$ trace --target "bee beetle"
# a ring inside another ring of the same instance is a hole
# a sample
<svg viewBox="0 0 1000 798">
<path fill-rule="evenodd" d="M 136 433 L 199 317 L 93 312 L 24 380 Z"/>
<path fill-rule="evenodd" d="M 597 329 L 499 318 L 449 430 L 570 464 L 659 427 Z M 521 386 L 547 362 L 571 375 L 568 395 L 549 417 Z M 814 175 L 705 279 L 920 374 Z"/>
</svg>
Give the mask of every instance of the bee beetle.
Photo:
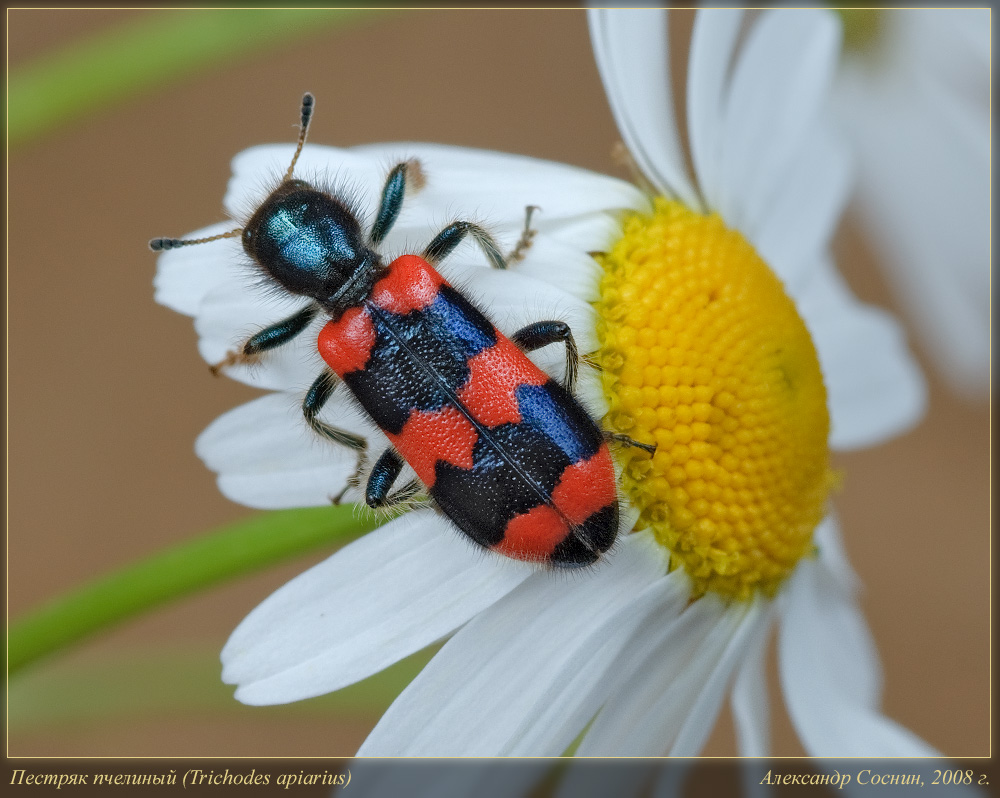
<svg viewBox="0 0 1000 798">
<path fill-rule="evenodd" d="M 389 508 L 411 500 L 423 490 L 460 531 L 480 545 L 512 558 L 568 568 L 593 564 L 615 541 L 619 526 L 619 506 L 608 438 L 651 449 L 619 435 L 605 434 L 572 395 L 579 359 L 571 330 L 563 321 L 538 321 L 506 338 L 473 303 L 450 285 L 434 267 L 470 235 L 496 269 L 506 269 L 507 261 L 490 235 L 475 223 L 456 220 L 435 236 L 420 255 L 404 254 L 386 264 L 377 250 L 398 218 L 407 188 L 417 191 L 425 181 L 418 161 L 401 162 L 389 171 L 374 222 L 368 234 L 343 199 L 292 176 L 304 145 L 314 105 L 313 95 L 306 93 L 302 101 L 300 134 L 292 161 L 280 184 L 258 207 L 244 227 L 205 239 L 152 239 L 150 249 L 160 251 L 222 238 L 240 237 L 244 251 L 271 281 L 290 293 L 312 299 L 304 309 L 250 337 L 241 348 L 211 369 L 242 363 L 293 340 L 320 314 L 329 319 L 318 334 L 317 348 L 326 366 L 307 392 L 301 408 L 307 423 L 318 435 L 359 452 L 359 474 L 365 460 L 365 439 L 320 420 L 318 415 L 341 381 L 393 444 L 376 461 L 366 482 L 365 501 L 371 508 Z M 565 384 L 557 383 L 524 354 L 555 342 L 566 346 Z M 406 460 L 419 478 L 392 490 Z M 523 235 L 514 253 L 517 257 L 531 241 L 529 206 Z"/>
</svg>

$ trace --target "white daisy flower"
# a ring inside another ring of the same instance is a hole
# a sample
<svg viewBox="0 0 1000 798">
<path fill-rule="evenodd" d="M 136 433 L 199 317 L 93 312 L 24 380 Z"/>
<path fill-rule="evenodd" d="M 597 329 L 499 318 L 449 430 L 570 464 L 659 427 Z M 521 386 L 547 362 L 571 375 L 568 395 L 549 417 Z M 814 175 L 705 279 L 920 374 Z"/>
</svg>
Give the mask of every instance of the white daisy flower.
<svg viewBox="0 0 1000 798">
<path fill-rule="evenodd" d="M 846 11 L 847 21 L 860 29 L 853 46 L 847 47 L 833 97 L 857 153 L 860 166 L 858 192 L 860 216 L 877 247 L 890 282 L 910 316 L 925 348 L 950 384 L 968 397 L 982 399 L 988 395 L 990 363 L 989 307 L 990 289 L 990 13 L 989 9 L 916 9 Z"/>
<path fill-rule="evenodd" d="M 651 198 L 628 183 L 566 166 L 503 154 L 422 144 L 390 144 L 342 149 L 306 146 L 296 176 L 328 174 L 363 207 L 372 208 L 391 164 L 419 158 L 428 183 L 410 198 L 383 248 L 389 256 L 419 249 L 456 217 L 482 220 L 507 250 L 519 239 L 526 205 L 538 205 L 535 241 L 515 268 L 500 273 L 473 247 L 464 245 L 441 264 L 442 273 L 480 303 L 505 334 L 542 318 L 564 318 L 603 370 L 581 369 L 581 398 L 611 429 L 658 445 L 655 457 L 636 449 L 619 450 L 627 522 L 613 551 L 597 566 L 570 574 L 545 570 L 477 550 L 432 509 L 414 510 L 354 542 L 278 590 L 240 623 L 223 650 L 223 677 L 249 705 L 289 702 L 337 690 L 437 641 L 448 641 L 392 705 L 360 749 L 362 755 L 559 755 L 580 737 L 578 754 L 698 754 L 726 696 L 731 694 L 741 753 L 760 755 L 770 752 L 763 656 L 771 627 L 778 627 L 781 677 L 790 714 L 810 754 L 925 755 L 930 747 L 879 713 L 880 669 L 827 501 L 832 481 L 828 450 L 872 445 L 912 425 L 923 412 L 924 386 L 893 319 L 855 301 L 831 265 L 827 246 L 849 188 L 846 152 L 823 123 L 821 109 L 838 54 L 838 25 L 827 11 L 764 12 L 737 51 L 741 12 L 718 10 L 698 13 L 690 55 L 687 116 L 694 175 L 688 175 L 670 100 L 664 11 L 591 11 L 590 20 L 598 61 L 623 138 L 659 197 Z M 273 392 L 217 419 L 196 444 L 227 497 L 257 508 L 322 505 L 341 490 L 357 464 L 351 453 L 309 433 L 298 406 L 321 365 L 310 333 L 250 370 L 235 366 L 230 375 Z M 296 303 L 264 295 L 249 281 L 235 242 L 223 240 L 162 255 L 157 280 L 158 300 L 195 317 L 202 355 L 213 364 L 249 333 L 290 313 Z M 232 212 L 258 201 L 262 176 L 282 173 L 293 154 L 290 146 L 257 147 L 238 156 L 225 204 Z M 335 395 L 323 418 L 367 438 L 376 453 L 386 440 L 343 396 Z M 542 350 L 531 357 L 557 373 L 561 355 Z"/>
</svg>

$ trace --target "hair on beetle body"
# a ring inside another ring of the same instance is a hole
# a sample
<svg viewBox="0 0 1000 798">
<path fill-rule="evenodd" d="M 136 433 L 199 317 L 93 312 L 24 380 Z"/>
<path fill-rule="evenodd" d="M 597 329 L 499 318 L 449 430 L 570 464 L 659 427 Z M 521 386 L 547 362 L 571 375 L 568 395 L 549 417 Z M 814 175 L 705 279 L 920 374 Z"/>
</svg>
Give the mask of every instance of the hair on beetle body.
<svg viewBox="0 0 1000 798">
<path fill-rule="evenodd" d="M 526 206 L 523 232 L 508 257 L 481 224 L 461 219 L 446 224 L 418 254 L 402 254 L 387 263 L 380 250 L 401 212 L 405 196 L 421 189 L 428 180 L 416 159 L 401 160 L 388 171 L 377 209 L 368 225 L 349 195 L 294 177 L 315 105 L 311 94 L 303 98 L 299 138 L 288 169 L 237 229 L 200 239 L 154 239 L 149 246 L 156 251 L 236 237 L 271 291 L 308 298 L 302 308 L 249 336 L 240 347 L 212 366 L 213 372 L 254 361 L 322 323 L 315 343 L 324 366 L 301 400 L 302 419 L 316 436 L 357 454 L 357 471 L 333 502 L 364 483 L 364 503 L 382 516 L 430 503 L 474 543 L 506 556 L 559 568 L 580 568 L 593 564 L 614 545 L 619 526 L 618 480 L 609 445 L 623 442 L 650 451 L 655 448 L 604 432 L 574 396 L 580 357 L 570 325 L 557 319 L 533 322 L 506 336 L 435 268 L 466 239 L 476 245 L 496 272 L 522 259 L 532 244 L 534 206 Z M 343 383 L 353 402 L 384 434 L 390 445 L 373 456 L 366 438 L 323 417 L 322 410 Z M 564 348 L 563 381 L 554 380 L 527 356 L 552 344 Z"/>
</svg>

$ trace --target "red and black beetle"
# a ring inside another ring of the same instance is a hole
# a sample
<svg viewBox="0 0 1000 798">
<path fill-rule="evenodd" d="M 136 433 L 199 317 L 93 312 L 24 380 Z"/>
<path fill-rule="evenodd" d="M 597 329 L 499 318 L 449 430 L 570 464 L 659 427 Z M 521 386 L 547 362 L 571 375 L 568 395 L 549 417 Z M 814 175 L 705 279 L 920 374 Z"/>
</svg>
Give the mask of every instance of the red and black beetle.
<svg viewBox="0 0 1000 798">
<path fill-rule="evenodd" d="M 424 180 L 418 161 L 398 163 L 388 174 L 373 227 L 365 237 L 358 219 L 342 198 L 291 177 L 306 138 L 313 107 L 312 94 L 303 97 L 299 143 L 282 183 L 262 202 L 244 227 L 207 240 L 153 239 L 149 246 L 155 251 L 241 235 L 243 248 L 269 279 L 292 294 L 313 299 L 304 309 L 250 337 L 240 350 L 212 368 L 244 362 L 293 340 L 320 314 L 330 317 L 318 336 L 318 350 L 327 366 L 307 392 L 301 408 L 310 427 L 319 435 L 365 454 L 366 440 L 319 420 L 318 414 L 341 380 L 393 444 L 376 461 L 367 480 L 366 503 L 381 509 L 410 500 L 422 490 L 416 479 L 392 491 L 406 459 L 433 501 L 461 531 L 478 544 L 511 557 L 568 568 L 593 564 L 614 543 L 620 522 L 615 477 L 607 438 L 633 443 L 623 436 L 605 434 L 572 395 L 579 357 L 571 331 L 563 321 L 542 321 L 526 326 L 508 339 L 471 303 L 433 268 L 470 234 L 497 270 L 508 264 L 490 235 L 475 223 L 457 220 L 437 234 L 420 255 L 406 254 L 386 265 L 377 250 L 400 213 L 406 188 L 418 189 Z M 555 342 L 566 345 L 566 385 L 554 381 L 527 358 L 526 353 Z M 517 252 L 531 241 L 528 222 Z"/>
</svg>

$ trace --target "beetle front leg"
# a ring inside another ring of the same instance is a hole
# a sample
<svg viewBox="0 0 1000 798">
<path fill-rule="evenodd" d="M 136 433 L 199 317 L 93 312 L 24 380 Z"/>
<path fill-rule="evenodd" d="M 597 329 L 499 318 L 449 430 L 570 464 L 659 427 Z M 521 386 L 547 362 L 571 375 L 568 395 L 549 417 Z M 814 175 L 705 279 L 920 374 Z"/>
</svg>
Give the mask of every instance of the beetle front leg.
<svg viewBox="0 0 1000 798">
<path fill-rule="evenodd" d="M 550 320 L 533 323 L 517 331 L 511 336 L 511 340 L 520 348 L 526 352 L 534 351 L 551 343 L 564 342 L 566 347 L 566 364 L 564 382 L 564 386 L 570 393 L 574 392 L 577 375 L 579 357 L 577 347 L 569 325 L 562 321 Z"/>
<path fill-rule="evenodd" d="M 538 206 L 526 206 L 524 227 L 522 233 L 511 252 L 506 257 L 501 253 L 496 242 L 488 232 L 477 224 L 466 221 L 456 221 L 440 232 L 423 251 L 422 257 L 434 266 L 454 250 L 466 235 L 471 235 L 487 257 L 492 267 L 501 270 L 506 270 L 508 266 L 523 259 L 537 232 L 531 226 L 531 218 L 534 212 L 539 210 Z"/>
<path fill-rule="evenodd" d="M 238 352 L 230 351 L 222 361 L 210 366 L 211 373 L 218 376 L 222 368 L 251 362 L 260 354 L 288 343 L 305 329 L 317 315 L 319 308 L 315 305 L 311 304 L 289 317 L 265 328 L 249 338 Z"/>
<path fill-rule="evenodd" d="M 412 159 L 398 164 L 390 171 L 383 189 L 380 205 L 369 237 L 373 246 L 381 243 L 396 221 L 401 210 L 406 190 L 409 189 L 415 191 L 423 187 L 425 180 L 419 161 Z"/>
</svg>

